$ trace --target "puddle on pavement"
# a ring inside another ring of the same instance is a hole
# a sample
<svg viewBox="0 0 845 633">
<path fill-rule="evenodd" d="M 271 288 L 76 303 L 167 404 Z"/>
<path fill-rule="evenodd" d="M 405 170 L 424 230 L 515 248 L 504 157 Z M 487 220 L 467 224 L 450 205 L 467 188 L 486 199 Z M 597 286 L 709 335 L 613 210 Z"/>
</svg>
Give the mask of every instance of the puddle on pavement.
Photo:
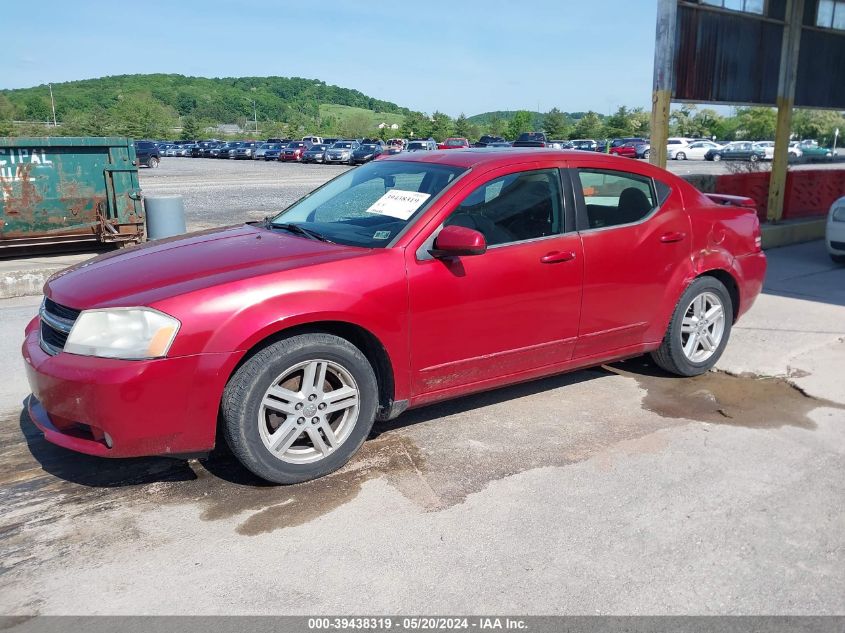
<svg viewBox="0 0 845 633">
<path fill-rule="evenodd" d="M 499 479 L 539 467 L 565 465 L 589 459 L 622 442 L 647 440 L 655 431 L 690 420 L 763 429 L 791 426 L 806 429 L 816 428 L 808 413 L 819 406 L 845 409 L 842 405 L 806 396 L 783 379 L 710 373 L 689 380 L 668 376 L 640 358 L 596 369 L 542 380 L 445 403 L 409 413 L 395 421 L 375 427 L 381 434 L 367 441 L 350 464 L 325 478 L 293 486 L 270 486 L 241 468 L 230 454 L 221 451 L 206 460 L 188 462 L 166 459 L 105 460 L 73 453 L 47 443 L 25 415 L 15 414 L 0 425 L 0 502 L 6 510 L 0 515 L 0 532 L 22 561 L 32 554 L 32 538 L 44 521 L 73 520 L 116 509 L 134 508 L 124 519 L 131 521 L 150 504 L 193 504 L 203 521 L 237 519 L 236 533 L 249 536 L 306 524 L 353 501 L 367 481 L 381 478 L 424 511 L 440 510 L 457 504 Z M 596 379 L 611 379 L 615 375 L 631 378 L 646 392 L 641 405 L 658 416 L 623 416 L 613 424 L 591 419 L 591 429 L 562 425 L 558 435 L 522 442 L 516 451 L 495 426 L 503 411 L 494 407 L 530 397 L 567 398 L 567 388 Z M 464 425 L 462 447 L 444 444 L 449 433 L 414 433 L 414 427 L 428 423 Z M 48 551 L 52 537 L 44 533 L 38 551 Z M 468 433 L 466 425 L 484 425 Z"/>
<path fill-rule="evenodd" d="M 611 373 L 635 379 L 646 392 L 642 402 L 644 408 L 666 418 L 680 418 L 711 423 L 762 429 L 770 429 L 791 426 L 811 430 L 817 427 L 808 414 L 819 406 L 845 410 L 844 405 L 809 396 L 783 378 L 728 374 L 723 372 L 711 372 L 695 377 L 683 379 L 663 373 L 652 364 L 642 359 L 633 359 L 605 367 Z"/>
<path fill-rule="evenodd" d="M 384 476 L 387 481 L 420 506 L 427 509 L 434 509 L 438 499 L 424 486 L 421 471 L 425 463 L 412 441 L 397 434 L 389 434 L 367 441 L 353 460 L 342 469 L 326 477 L 302 484 L 287 486 L 271 486 L 257 480 L 251 481 L 252 485 L 227 485 L 219 479 L 221 467 L 243 478 L 242 469 L 231 456 L 223 456 L 217 464 L 211 460 L 196 468 L 199 486 L 205 489 L 203 495 L 193 497 L 205 505 L 200 518 L 209 521 L 234 517 L 247 512 L 253 512 L 235 529 L 239 534 L 254 535 L 285 527 L 293 527 L 307 523 L 347 503 L 356 497 L 365 481 Z M 184 496 L 175 486 L 170 489 L 184 500 Z"/>
</svg>

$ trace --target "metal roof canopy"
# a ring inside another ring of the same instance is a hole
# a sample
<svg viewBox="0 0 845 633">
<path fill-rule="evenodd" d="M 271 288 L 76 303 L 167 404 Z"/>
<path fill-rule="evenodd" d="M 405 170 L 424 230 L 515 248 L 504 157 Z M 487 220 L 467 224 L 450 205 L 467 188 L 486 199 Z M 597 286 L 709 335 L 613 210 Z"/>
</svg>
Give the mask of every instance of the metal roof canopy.
<svg viewBox="0 0 845 633">
<path fill-rule="evenodd" d="M 718 8 L 692 0 L 677 0 L 677 9 L 672 99 L 699 103 L 777 105 L 778 78 L 787 14 L 788 0 L 766 0 L 763 15 Z M 804 0 L 802 14 L 794 102 L 795 107 L 845 109 L 845 32 L 816 27 L 816 19 L 819 0 Z"/>
<path fill-rule="evenodd" d="M 793 107 L 845 110 L 845 31 L 815 26 L 820 0 L 762 0 L 762 13 L 721 8 L 698 0 L 658 0 L 656 35 L 650 161 L 665 168 L 670 105 L 672 101 L 719 104 L 777 106 L 778 119 L 769 195 L 768 220 L 775 222 L 781 220 L 788 159 L 787 155 Z"/>
</svg>

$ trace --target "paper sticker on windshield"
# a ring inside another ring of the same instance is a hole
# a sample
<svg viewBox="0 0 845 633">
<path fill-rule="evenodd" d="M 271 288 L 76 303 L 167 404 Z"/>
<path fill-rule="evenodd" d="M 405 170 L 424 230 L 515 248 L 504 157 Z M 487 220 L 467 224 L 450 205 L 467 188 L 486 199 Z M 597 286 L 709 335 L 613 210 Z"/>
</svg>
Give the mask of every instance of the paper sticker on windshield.
<svg viewBox="0 0 845 633">
<path fill-rule="evenodd" d="M 391 232 L 389 231 L 379 230 L 381 231 L 376 231 L 373 236 L 374 241 L 375 240 L 384 240 L 389 239 Z"/>
<path fill-rule="evenodd" d="M 370 207 L 367 210 L 367 212 L 389 216 L 405 220 L 409 219 L 413 214 L 430 196 L 431 194 L 393 189 L 386 193 Z"/>
</svg>

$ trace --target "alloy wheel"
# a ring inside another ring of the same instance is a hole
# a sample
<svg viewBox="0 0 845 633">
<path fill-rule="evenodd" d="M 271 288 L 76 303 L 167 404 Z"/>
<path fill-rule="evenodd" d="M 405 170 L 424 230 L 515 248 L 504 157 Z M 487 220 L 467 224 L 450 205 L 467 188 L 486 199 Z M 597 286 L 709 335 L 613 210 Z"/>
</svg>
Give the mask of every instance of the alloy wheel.
<svg viewBox="0 0 845 633">
<path fill-rule="evenodd" d="M 265 447 L 277 458 L 288 463 L 303 464 L 316 462 L 333 453 L 350 435 L 358 420 L 360 403 L 360 391 L 350 372 L 336 362 L 320 359 L 304 361 L 288 369 L 276 378 L 265 392 L 259 409 L 258 422 L 260 435 Z"/>
<path fill-rule="evenodd" d="M 725 329 L 725 310 L 721 299 L 713 292 L 704 292 L 693 299 L 685 311 L 681 326 L 681 340 L 683 353 L 690 362 L 699 363 L 707 361 L 718 349 L 722 340 Z"/>
</svg>

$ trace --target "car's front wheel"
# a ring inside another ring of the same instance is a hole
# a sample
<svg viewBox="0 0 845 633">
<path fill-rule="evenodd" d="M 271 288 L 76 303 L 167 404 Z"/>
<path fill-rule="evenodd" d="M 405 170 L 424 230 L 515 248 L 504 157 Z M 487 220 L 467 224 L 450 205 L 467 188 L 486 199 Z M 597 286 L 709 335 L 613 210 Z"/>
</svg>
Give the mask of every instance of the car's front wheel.
<svg viewBox="0 0 845 633">
<path fill-rule="evenodd" d="M 677 152 L 675 156 L 676 160 L 685 160 L 686 158 L 686 156 L 684 152 Z"/>
<path fill-rule="evenodd" d="M 159 166 L 160 161 L 158 157 L 152 156 L 148 159 L 147 163 L 147 167 L 151 168 L 155 168 Z"/>
<path fill-rule="evenodd" d="M 645 150 L 643 153 L 643 159 L 649 159 L 650 154 L 650 150 Z"/>
<path fill-rule="evenodd" d="M 329 334 L 315 333 L 295 336 L 272 344 L 252 356 L 236 371 L 225 389 L 221 406 L 224 434 L 233 453 L 245 467 L 263 479 L 280 484 L 293 484 L 321 477 L 341 467 L 354 455 L 369 433 L 376 413 L 378 388 L 374 372 L 363 352 L 346 340 Z"/>
<path fill-rule="evenodd" d="M 660 348 L 652 353 L 652 357 L 659 366 L 668 372 L 683 376 L 695 376 L 709 371 L 718 361 L 728 341 L 733 321 L 733 305 L 730 295 L 723 283 L 714 277 L 704 276 L 694 280 L 681 296 L 673 314 Z"/>
<path fill-rule="evenodd" d="M 712 156 L 712 160 L 715 162 L 717 162 L 721 161 L 722 157 L 720 154 L 713 154 Z"/>
</svg>

